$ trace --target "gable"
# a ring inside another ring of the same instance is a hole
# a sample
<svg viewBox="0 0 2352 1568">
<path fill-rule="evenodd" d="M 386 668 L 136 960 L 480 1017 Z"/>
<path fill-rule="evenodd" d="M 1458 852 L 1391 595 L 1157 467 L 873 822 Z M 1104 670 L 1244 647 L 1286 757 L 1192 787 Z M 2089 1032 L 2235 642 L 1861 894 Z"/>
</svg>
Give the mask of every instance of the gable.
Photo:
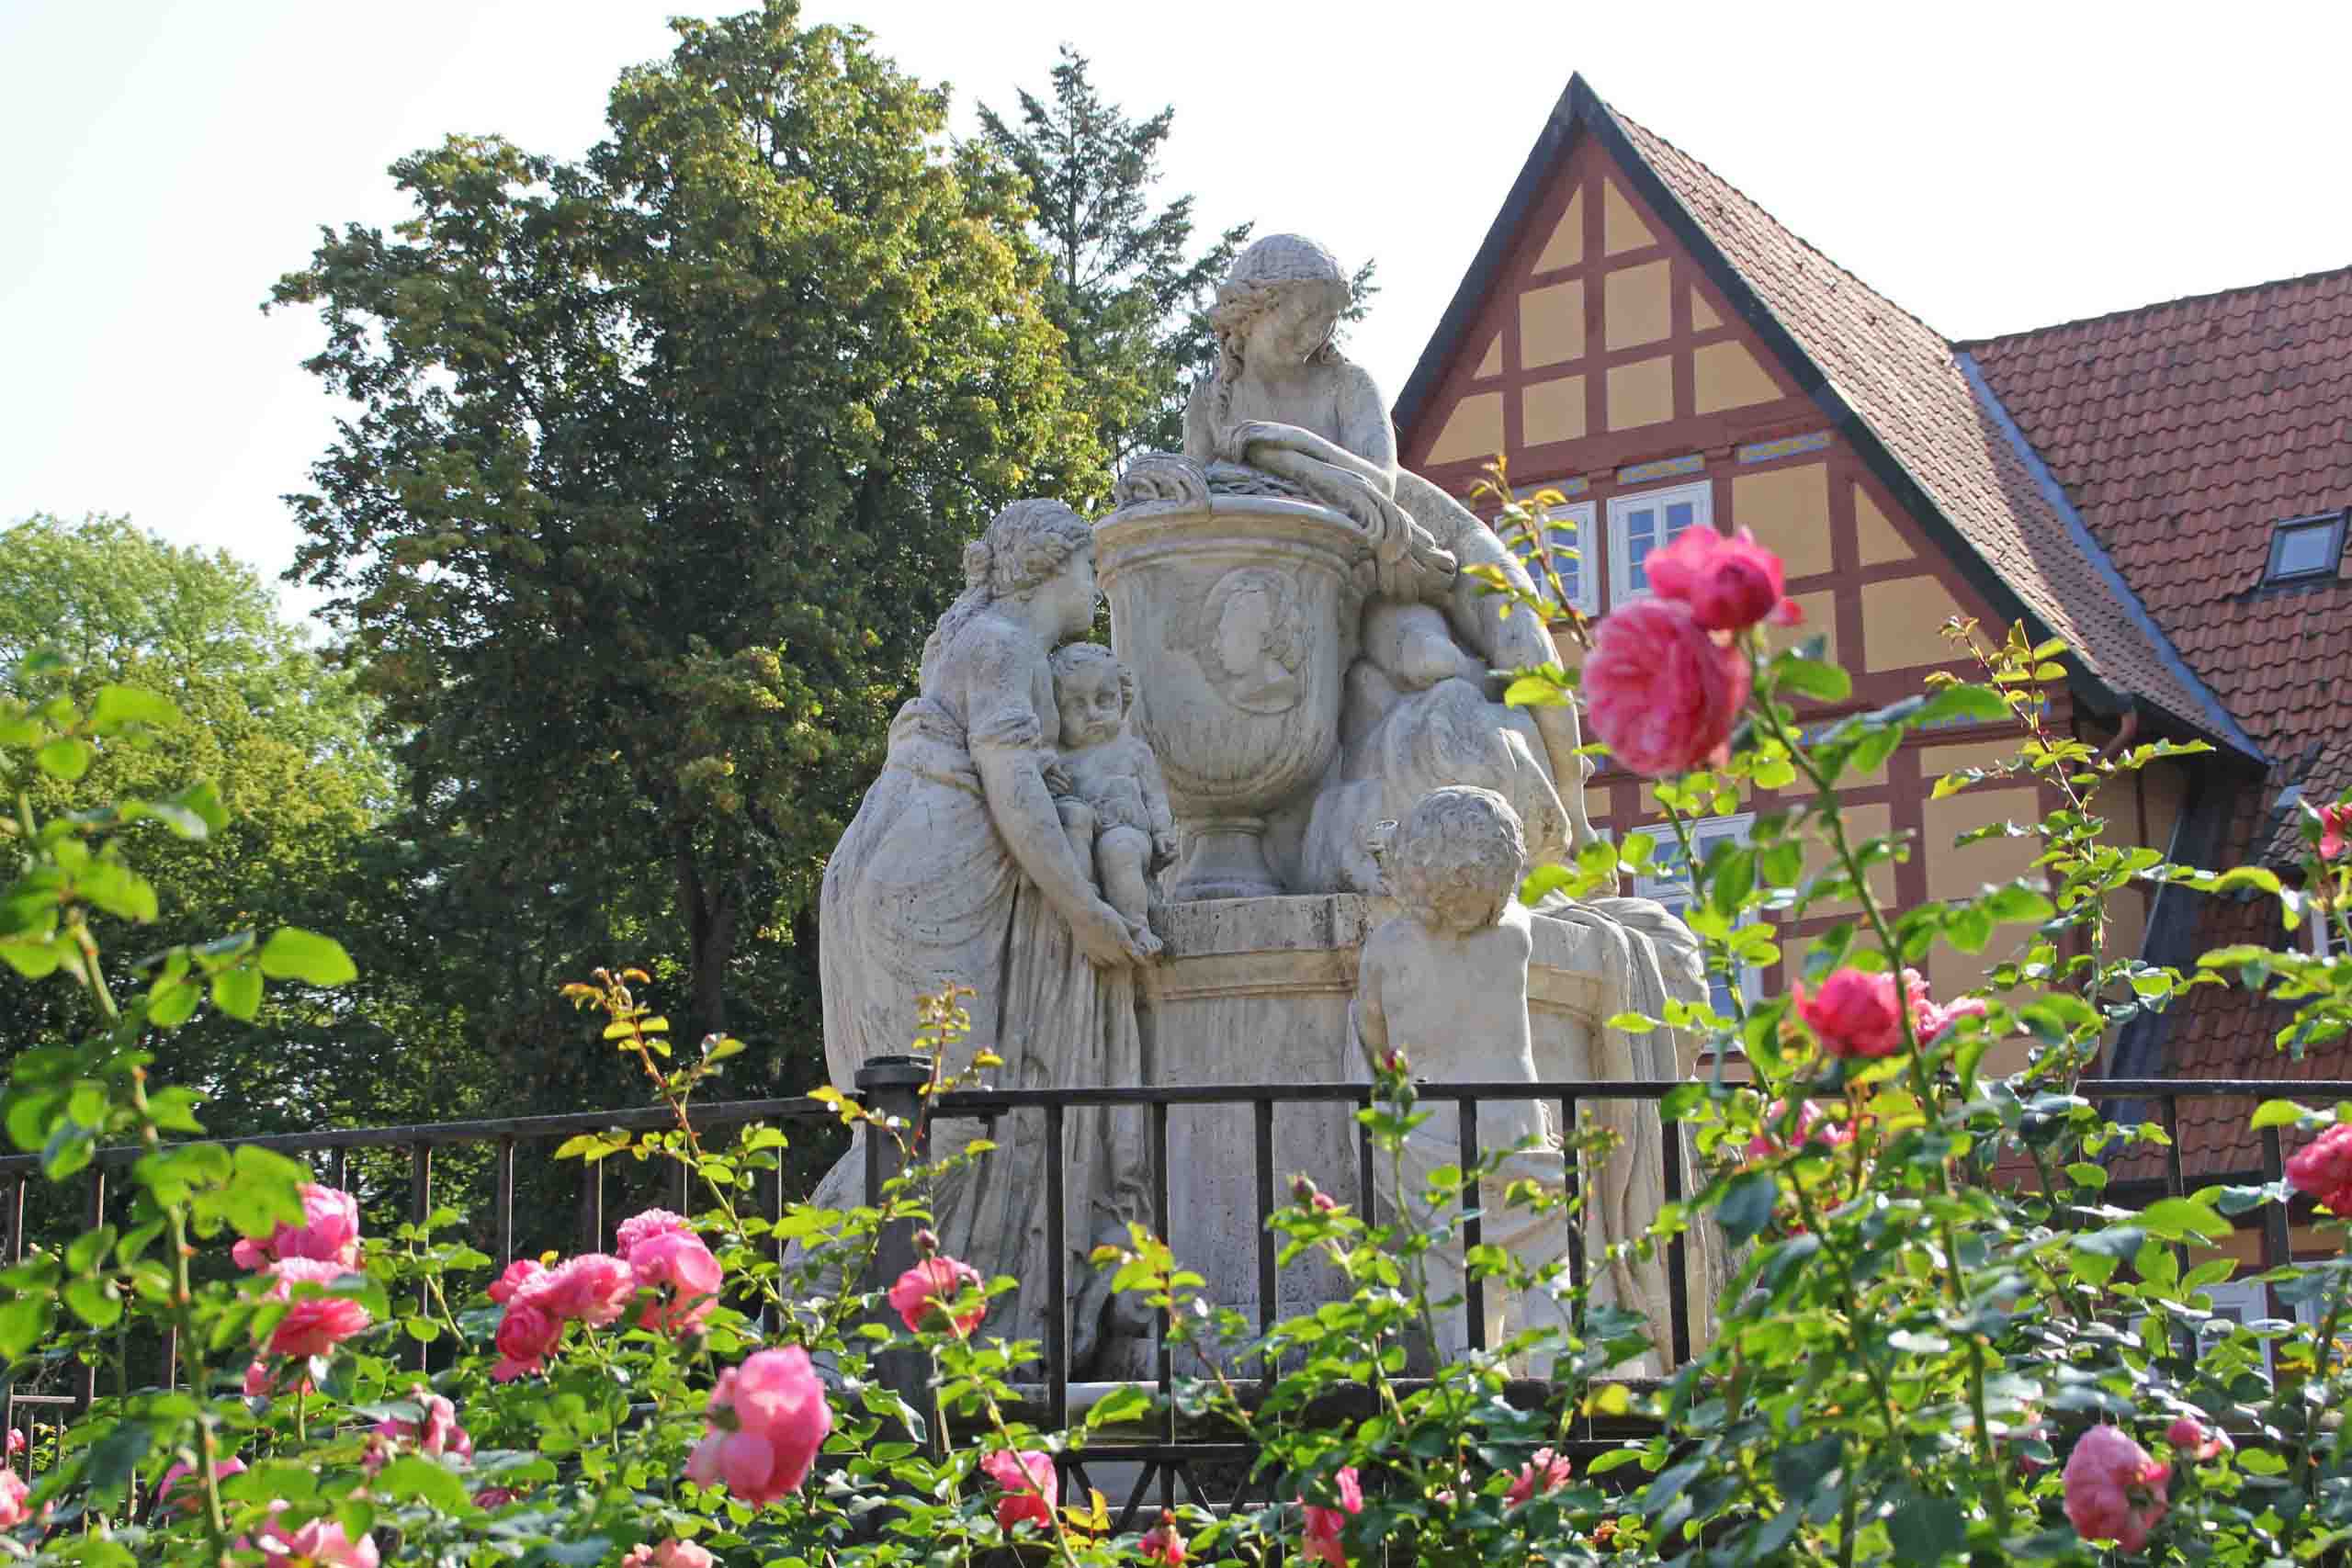
<svg viewBox="0 0 2352 1568">
<path fill-rule="evenodd" d="M 1517 473 L 1573 460 L 1586 466 L 1639 461 L 1676 446 L 1724 445 L 1816 418 L 1810 401 L 1730 312 L 1694 261 L 1593 139 L 1582 138 L 1534 201 L 1436 394 L 1399 438 L 1403 461 L 1456 492 L 1466 491 L 1490 457 L 1506 451 Z"/>
</svg>

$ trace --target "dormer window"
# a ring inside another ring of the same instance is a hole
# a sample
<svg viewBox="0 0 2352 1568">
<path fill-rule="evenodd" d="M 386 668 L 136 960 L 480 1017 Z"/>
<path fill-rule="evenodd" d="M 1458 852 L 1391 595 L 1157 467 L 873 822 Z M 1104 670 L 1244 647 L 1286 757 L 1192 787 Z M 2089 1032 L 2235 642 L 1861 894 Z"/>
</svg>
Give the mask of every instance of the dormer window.
<svg viewBox="0 0 2352 1568">
<path fill-rule="evenodd" d="M 2264 581 L 2266 584 L 2291 582 L 2336 577 L 2345 542 L 2346 512 L 2339 512 L 2285 520 L 2275 525 Z"/>
</svg>

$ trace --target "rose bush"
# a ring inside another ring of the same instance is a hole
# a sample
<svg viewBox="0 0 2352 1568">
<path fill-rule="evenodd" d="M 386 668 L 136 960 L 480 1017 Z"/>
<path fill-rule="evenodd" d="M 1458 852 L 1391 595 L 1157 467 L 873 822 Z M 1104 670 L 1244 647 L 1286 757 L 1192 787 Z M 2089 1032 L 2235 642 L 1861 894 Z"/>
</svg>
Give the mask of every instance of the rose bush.
<svg viewBox="0 0 2352 1568">
<path fill-rule="evenodd" d="M 20 801 L 0 956 L 83 990 L 101 1025 L 85 1046 L 17 1056 L 0 1117 L 50 1178 L 75 1178 L 105 1145 L 130 1144 L 104 1222 L 0 1271 L 0 1348 L 17 1368 L 89 1360 L 100 1394 L 24 1478 L 0 1480 L 5 1551 L 55 1563 L 855 1564 L 1014 1556 L 1065 1563 L 1327 1562 L 1761 1563 L 2317 1560 L 2352 1531 L 2342 1251 L 2276 1269 L 2263 1281 L 2315 1320 L 2238 1324 L 2209 1294 L 2239 1269 L 2215 1244 L 2281 1206 L 2335 1228 L 2352 1205 L 2352 1113 L 2271 1101 L 2255 1118 L 2296 1140 L 2283 1180 L 2129 1206 L 2109 1201 L 2113 1161 L 2164 1136 L 2084 1092 L 2109 1032 L 2200 984 L 2271 987 L 2299 1043 L 2352 1028 L 2352 961 L 2287 946 L 2229 949 L 2180 976 L 2109 951 L 2106 900 L 2136 880 L 2260 896 L 2352 939 L 2339 802 L 2308 810 L 2303 882 L 2181 866 L 2118 844 L 2094 808 L 2098 787 L 2187 746 L 2164 741 L 2109 753 L 2041 728 L 2053 648 L 2014 637 L 1984 652 L 1986 680 L 1862 711 L 1836 668 L 1783 645 L 1780 565 L 1747 540 L 1677 551 L 1653 598 L 1604 623 L 1583 677 L 1593 731 L 1651 782 L 1694 888 L 1690 921 L 1723 974 L 1779 953 L 1770 919 L 1850 911 L 1791 953 L 1789 994 L 1617 1021 L 1700 1035 L 1721 1065 L 1663 1103 L 1692 1153 L 1690 1186 L 1629 1249 L 1652 1257 L 1713 1226 L 1733 1250 L 1695 1354 L 1646 1381 L 1647 1318 L 1559 1274 L 1538 1279 L 1492 1246 L 1468 1257 L 1487 1292 L 1549 1290 L 1571 1318 L 1430 1370 L 1430 1250 L 1462 1244 L 1463 1198 L 1491 1204 L 1511 1150 L 1408 1181 L 1403 1141 L 1425 1114 L 1404 1052 L 1383 1061 L 1366 1124 L 1383 1206 L 1370 1215 L 1304 1182 L 1270 1220 L 1285 1263 L 1313 1253 L 1347 1291 L 1269 1331 L 1214 1305 L 1162 1240 L 1138 1231 L 1096 1258 L 1167 1329 L 1179 1420 L 1254 1456 L 1232 1506 L 1154 1509 L 1124 1533 L 1063 1454 L 1159 1419 L 1148 1383 L 1102 1393 L 1066 1431 L 1040 1431 L 1029 1347 L 987 1336 L 990 1281 L 924 1236 L 912 1266 L 866 1286 L 887 1241 L 923 1224 L 937 1166 L 911 1163 L 872 1208 L 763 1208 L 785 1134 L 762 1127 L 707 1148 L 689 1108 L 739 1046 L 716 1037 L 676 1063 L 634 971 L 571 988 L 673 1114 L 661 1133 L 573 1138 L 569 1157 L 658 1160 L 688 1179 L 693 1215 L 650 1208 L 615 1227 L 609 1250 L 495 1263 L 456 1239 L 455 1213 L 365 1235 L 356 1199 L 262 1148 L 202 1144 L 193 1093 L 146 1080 L 142 1042 L 208 1005 L 247 1015 L 266 981 L 333 987 L 350 967 L 332 942 L 298 931 L 154 954 L 137 993 L 116 996 L 96 933 L 146 908 L 129 859 L 141 831 L 215 831 L 220 811 L 204 791 L 42 822 Z M 1890 909 L 1871 873 L 1909 852 L 1900 833 L 1857 838 L 1835 792 L 1924 724 L 2014 722 L 2025 762 L 2068 798 L 2043 824 L 2038 876 L 1961 898 Z M 162 699 L 110 689 L 89 712 L 49 700 L 0 714 L 0 747 L 22 768 L 61 770 L 172 717 Z M 1642 836 L 1531 874 L 1525 897 L 1603 891 L 1661 851 Z M 2002 942 L 1985 995 L 1936 998 L 1916 975 L 1940 944 L 1974 955 Z M 1751 840 L 1696 856 L 1688 826 L 1763 791 Z M 927 1005 L 924 1050 L 941 1092 L 962 1022 L 952 994 Z M 133 1385 L 128 1337 L 172 1335 L 177 1385 Z M 912 1132 L 835 1094 L 838 1113 L 912 1155 Z M 1608 1134 L 1562 1130 L 1585 1178 L 1611 1169 Z M 1567 700 L 1567 675 L 1521 671 L 1515 701 Z M 1513 1179 L 1503 1202 L 1561 1212 L 1577 1199 Z M 2030 1048 L 2019 1071 L 1985 1070 L 2001 1042 Z M 1553 1373 L 1540 1389 L 1510 1377 L 1536 1351 Z"/>
</svg>

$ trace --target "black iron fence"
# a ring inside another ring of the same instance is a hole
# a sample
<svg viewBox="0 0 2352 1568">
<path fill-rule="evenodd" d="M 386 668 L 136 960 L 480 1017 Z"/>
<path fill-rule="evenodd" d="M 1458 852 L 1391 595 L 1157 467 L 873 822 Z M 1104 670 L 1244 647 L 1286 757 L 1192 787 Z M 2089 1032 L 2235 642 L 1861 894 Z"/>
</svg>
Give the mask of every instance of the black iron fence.
<svg viewBox="0 0 2352 1568">
<path fill-rule="evenodd" d="M 1254 1182 L 1258 1327 L 1272 1328 L 1279 1313 L 1278 1240 L 1264 1222 L 1286 1199 L 1275 1112 L 1280 1106 L 1370 1107 L 1374 1091 L 1363 1082 L 956 1090 L 923 1101 L 929 1066 L 919 1058 L 881 1058 L 860 1072 L 857 1095 L 872 1111 L 935 1123 L 1033 1113 L 1040 1118 L 1046 1168 L 1041 1201 L 1048 1235 L 1069 1235 L 1064 1133 L 1069 1115 L 1114 1108 L 1140 1109 L 1148 1116 L 1152 1224 L 1182 1261 L 1187 1238 L 1171 1234 L 1170 1119 L 1172 1110 L 1246 1106 L 1250 1117 Z M 581 1250 L 603 1247 L 615 1161 L 593 1162 L 559 1173 L 553 1151 L 577 1134 L 661 1130 L 675 1124 L 666 1108 L 638 1110 L 318 1132 L 220 1140 L 307 1157 L 326 1183 L 350 1186 L 356 1161 L 373 1159 L 379 1190 L 387 1180 L 383 1156 L 406 1156 L 405 1213 L 417 1223 L 451 1200 L 469 1212 L 481 1245 L 502 1269 L 518 1255 L 520 1236 L 548 1234 L 545 1224 L 518 1227 L 515 1206 L 521 1161 L 541 1161 L 539 1188 L 554 1179 L 577 1186 L 571 1227 Z M 2102 1104 L 2147 1106 L 2170 1136 L 2160 1177 L 2110 1188 L 2110 1197 L 2182 1195 L 2201 1187 L 2280 1179 L 2286 1152 L 2278 1127 L 2261 1129 L 2256 1168 L 2187 1173 L 2179 1130 L 2182 1101 L 2258 1100 L 2285 1091 L 2319 1105 L 2352 1098 L 2352 1081 L 2102 1079 L 2082 1087 Z M 1173 1505 L 1178 1480 L 1198 1494 L 1194 1467 L 1248 1460 L 1248 1446 L 1182 1431 L 1172 1397 L 1173 1368 L 1163 1323 L 1154 1348 L 1158 1399 L 1149 1429 L 1066 1452 L 1062 1461 L 1082 1485 L 1105 1466 L 1134 1467 L 1127 1517 L 1156 1483 L 1164 1506 Z M 1589 1108 L 1658 1102 L 1676 1081 L 1451 1082 L 1419 1086 L 1422 1101 L 1456 1107 L 1463 1168 L 1481 1161 L 1477 1107 L 1491 1102 L 1543 1100 L 1572 1129 Z M 1041 1380 L 1029 1390 L 1038 1424 L 1056 1430 L 1104 1385 L 1072 1382 L 1068 1246 L 1048 1249 L 1047 1314 Z M 0 1398 L 0 1426 L 35 1439 L 96 1397 L 98 1368 L 72 1368 L 61 1386 L 8 1386 Z M 691 1111 L 699 1136 L 760 1124 L 830 1124 L 836 1114 L 825 1102 L 801 1098 L 703 1103 Z M 21 1262 L 28 1247 L 28 1198 L 42 1180 L 34 1156 L 0 1157 L 0 1258 Z M 1689 1359 L 1694 1339 L 1684 1238 L 1670 1241 L 1667 1267 L 1672 1363 Z M 140 1157 L 136 1147 L 102 1149 L 77 1180 L 85 1222 L 100 1224 L 107 1211 L 109 1177 Z M 2278 1204 L 2260 1209 L 2260 1263 L 2265 1269 L 2290 1260 L 2289 1216 Z M 882 1236 L 872 1273 L 884 1285 L 914 1260 L 910 1226 Z M 876 1201 L 899 1156 L 888 1139 L 866 1139 L 866 1200 Z M 1679 1138 L 1660 1140 L 1664 1197 L 1682 1200 L 1690 1172 Z M 1358 1212 L 1374 1214 L 1375 1169 L 1368 1130 L 1357 1127 Z M 459 1149 L 479 1153 L 458 1191 L 436 1190 L 436 1158 Z M 1483 1348 L 1487 1320 L 1482 1282 L 1470 1279 L 1464 1305 L 1470 1345 Z M 780 1169 L 764 1172 L 760 1204 L 775 1218 L 792 1199 Z M 673 1161 L 665 1201 L 684 1213 L 695 1211 L 689 1171 Z M 1574 1235 L 1566 1249 L 1572 1281 L 1582 1282 L 1587 1247 Z M 159 1387 L 176 1380 L 175 1346 L 160 1346 Z M 1480 1246 L 1483 1227 L 1474 1207 L 1462 1223 L 1464 1247 Z M 1571 1446 L 1592 1446 L 1609 1436 L 1582 1417 Z M 408 1351 L 424 1370 L 433 1348 L 420 1343 Z M 1544 1388 L 1514 1387 L 1514 1398 L 1541 1400 Z M 920 1370 L 901 1367 L 885 1377 L 920 1380 Z"/>
</svg>

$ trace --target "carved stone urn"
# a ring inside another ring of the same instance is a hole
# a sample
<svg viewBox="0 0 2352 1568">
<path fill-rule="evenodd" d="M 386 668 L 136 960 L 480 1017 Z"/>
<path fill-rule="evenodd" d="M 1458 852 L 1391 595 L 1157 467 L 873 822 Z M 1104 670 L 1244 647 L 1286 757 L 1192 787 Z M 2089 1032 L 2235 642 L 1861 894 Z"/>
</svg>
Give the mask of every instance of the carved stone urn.
<svg viewBox="0 0 2352 1568">
<path fill-rule="evenodd" d="M 1343 675 L 1341 627 L 1359 612 L 1356 566 L 1370 555 L 1363 534 L 1348 519 L 1318 503 L 1286 496 L 1239 469 L 1246 493 L 1212 487 L 1212 473 L 1185 457 L 1148 454 L 1121 477 L 1115 510 L 1095 525 L 1098 571 L 1111 604 L 1114 648 L 1137 682 L 1133 720 L 1159 760 L 1187 845 L 1170 893 L 1177 900 L 1254 897 L 1283 893 L 1263 851 L 1268 817 L 1319 783 L 1337 749 Z"/>
</svg>

